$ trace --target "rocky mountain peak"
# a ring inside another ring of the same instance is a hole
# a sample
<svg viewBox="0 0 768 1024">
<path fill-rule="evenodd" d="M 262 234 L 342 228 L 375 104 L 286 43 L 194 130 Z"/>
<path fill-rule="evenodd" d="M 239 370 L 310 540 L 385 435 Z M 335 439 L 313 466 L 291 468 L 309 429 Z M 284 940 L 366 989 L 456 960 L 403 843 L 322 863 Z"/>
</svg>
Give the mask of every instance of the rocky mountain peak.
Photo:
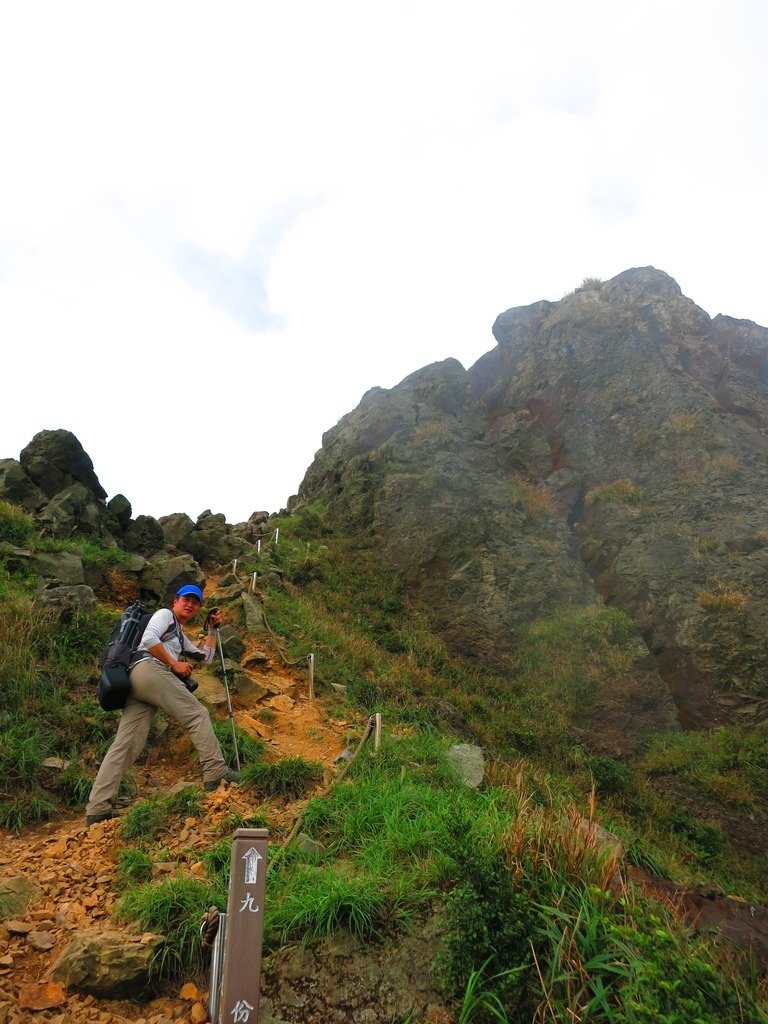
<svg viewBox="0 0 768 1024">
<path fill-rule="evenodd" d="M 559 302 L 544 301 L 502 312 L 492 328 L 497 345 L 466 372 L 452 359 L 418 370 L 390 391 L 375 389 L 327 435 L 300 488 L 302 498 L 323 498 L 351 534 L 374 546 L 429 609 L 435 625 L 456 649 L 485 658 L 514 647 L 526 624 L 564 609 L 597 603 L 617 606 L 633 620 L 647 660 L 633 674 L 657 708 L 650 717 L 662 728 L 676 715 L 686 724 L 711 724 L 749 713 L 766 694 L 768 658 L 760 638 L 768 626 L 768 518 L 763 497 L 768 481 L 768 330 L 723 316 L 712 319 L 664 271 L 646 267 L 631 269 L 604 283 L 590 278 Z M 630 687 L 612 706 L 635 700 L 629 732 L 642 728 L 639 691 Z"/>
</svg>

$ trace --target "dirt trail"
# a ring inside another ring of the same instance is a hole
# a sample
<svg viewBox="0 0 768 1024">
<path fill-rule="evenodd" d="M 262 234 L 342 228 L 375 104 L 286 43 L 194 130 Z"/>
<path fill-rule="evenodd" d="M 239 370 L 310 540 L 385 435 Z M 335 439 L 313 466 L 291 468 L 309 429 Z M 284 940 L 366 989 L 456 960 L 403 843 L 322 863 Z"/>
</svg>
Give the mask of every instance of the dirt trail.
<svg viewBox="0 0 768 1024">
<path fill-rule="evenodd" d="M 203 979 L 183 979 L 150 1003 L 107 1000 L 60 991 L 56 985 L 46 983 L 50 969 L 78 931 L 115 928 L 110 915 L 120 894 L 115 887 L 115 874 L 120 852 L 124 846 L 119 821 L 109 821 L 86 829 L 83 811 L 16 834 L 0 832 L 0 883 L 21 876 L 36 884 L 43 894 L 13 920 L 0 923 L 0 1024 L 47 1020 L 54 1024 L 79 1024 L 84 1021 L 115 1024 L 127 1021 L 148 1024 L 204 1024 L 207 993 L 194 985 L 203 985 Z M 232 692 L 233 713 L 240 728 L 265 740 L 268 761 L 296 755 L 323 764 L 327 783 L 332 776 L 332 762 L 348 743 L 351 722 L 331 717 L 322 700 L 309 701 L 306 673 L 283 664 L 276 646 L 260 643 L 258 649 L 266 655 L 256 669 L 244 670 Z M 154 869 L 157 874 L 180 872 L 204 877 L 203 852 L 230 833 L 222 822 L 230 813 L 246 816 L 264 807 L 248 787 L 226 783 L 213 793 L 204 795 L 201 815 L 187 818 L 179 832 L 165 839 L 168 860 Z M 151 740 L 141 763 L 136 766 L 137 800 L 162 793 L 181 783 L 201 784 L 190 739 L 172 722 Z M 210 707 L 213 718 L 227 719 L 226 695 L 220 680 L 209 669 L 195 673 L 200 685 L 198 693 Z M 276 839 L 287 834 L 303 804 L 270 801 L 267 813 Z M 46 1003 L 52 1004 L 46 1009 L 30 1009 Z"/>
</svg>

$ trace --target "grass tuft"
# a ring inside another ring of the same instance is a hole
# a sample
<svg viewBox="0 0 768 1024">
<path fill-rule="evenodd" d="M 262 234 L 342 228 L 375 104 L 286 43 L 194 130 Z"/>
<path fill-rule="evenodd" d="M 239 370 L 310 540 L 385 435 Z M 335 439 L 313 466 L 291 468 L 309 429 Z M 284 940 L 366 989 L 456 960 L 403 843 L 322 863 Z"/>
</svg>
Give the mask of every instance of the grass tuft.
<svg viewBox="0 0 768 1024">
<path fill-rule="evenodd" d="M 297 756 L 272 763 L 261 762 L 248 764 L 242 771 L 242 783 L 253 787 L 258 794 L 270 797 L 284 797 L 296 799 L 303 795 L 311 788 L 322 782 L 323 774 L 322 765 L 309 762 Z"/>
</svg>

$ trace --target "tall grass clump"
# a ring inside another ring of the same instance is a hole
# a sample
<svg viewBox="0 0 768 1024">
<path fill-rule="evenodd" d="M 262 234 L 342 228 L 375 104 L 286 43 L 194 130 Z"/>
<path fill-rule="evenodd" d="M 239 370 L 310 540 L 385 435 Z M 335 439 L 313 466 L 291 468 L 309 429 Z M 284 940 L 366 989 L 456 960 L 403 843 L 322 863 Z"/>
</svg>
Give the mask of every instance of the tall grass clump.
<svg viewBox="0 0 768 1024">
<path fill-rule="evenodd" d="M 268 903 L 265 910 L 265 931 L 270 939 L 281 944 L 296 938 L 313 941 L 327 937 L 343 929 L 363 941 L 381 937 L 385 924 L 392 914 L 388 907 L 389 895 L 378 877 L 357 873 L 346 874 L 336 869 L 297 865 L 282 888 L 279 900 L 273 907 Z"/>
<path fill-rule="evenodd" d="M 630 479 L 625 477 L 612 482 L 601 485 L 587 492 L 585 499 L 586 504 L 590 505 L 600 502 L 608 504 L 617 504 L 636 505 L 640 504 L 642 497 L 642 489 Z"/>
<path fill-rule="evenodd" d="M 177 877 L 154 883 L 138 885 L 129 889 L 116 905 L 115 916 L 118 921 L 132 921 L 138 923 L 142 929 L 163 935 L 163 940 L 153 957 L 152 972 L 156 977 L 163 978 L 202 973 L 207 967 L 207 957 L 203 952 L 199 932 L 202 915 L 213 904 L 225 910 L 227 897 L 226 890 L 219 889 L 207 882 L 192 877 Z"/>
<path fill-rule="evenodd" d="M 309 789 L 322 781 L 323 775 L 322 765 L 306 761 L 300 757 L 289 757 L 273 763 L 261 762 L 252 763 L 243 768 L 241 780 L 243 784 L 252 786 L 258 794 L 269 797 L 286 797 L 293 800 L 305 794 Z"/>
<path fill-rule="evenodd" d="M 244 766 L 259 762 L 263 757 L 266 747 L 263 740 L 255 738 L 235 725 L 235 732 L 240 763 Z M 220 745 L 224 759 L 232 768 L 235 764 L 235 751 L 231 719 L 224 720 L 212 719 L 211 722 L 214 733 Z"/>
<path fill-rule="evenodd" d="M 19 506 L 5 500 L 0 500 L 0 542 L 6 542 L 19 547 L 27 546 L 32 539 L 35 533 L 34 521 L 32 516 Z"/>
<path fill-rule="evenodd" d="M 197 787 L 187 786 L 165 797 L 155 797 L 136 802 L 122 819 L 121 824 L 124 839 L 139 841 L 144 844 L 154 842 L 162 832 L 177 827 L 179 818 L 199 815 L 203 805 L 202 793 Z"/>
</svg>

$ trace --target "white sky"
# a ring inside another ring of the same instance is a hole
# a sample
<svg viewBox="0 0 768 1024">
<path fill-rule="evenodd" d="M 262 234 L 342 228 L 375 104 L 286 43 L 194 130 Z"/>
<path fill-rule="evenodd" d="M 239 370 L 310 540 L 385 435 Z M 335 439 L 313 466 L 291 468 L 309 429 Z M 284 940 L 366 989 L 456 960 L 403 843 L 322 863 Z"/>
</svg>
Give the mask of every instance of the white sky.
<svg viewBox="0 0 768 1024">
<path fill-rule="evenodd" d="M 83 443 L 107 492 L 127 494 L 136 515 L 212 509 L 236 523 L 257 509 L 279 510 L 296 490 L 326 431 L 373 386 L 388 387 L 430 362 L 454 355 L 467 367 L 494 345 L 490 325 L 508 307 L 561 297 L 588 276 L 607 278 L 633 266 L 653 265 L 669 273 L 702 308 L 768 324 L 765 247 L 768 230 L 768 7 L 763 0 L 473 0 L 218 2 L 27 1 L 0 5 L 0 336 L 3 380 L 0 457 L 14 457 L 42 429 L 70 428 Z"/>
</svg>

